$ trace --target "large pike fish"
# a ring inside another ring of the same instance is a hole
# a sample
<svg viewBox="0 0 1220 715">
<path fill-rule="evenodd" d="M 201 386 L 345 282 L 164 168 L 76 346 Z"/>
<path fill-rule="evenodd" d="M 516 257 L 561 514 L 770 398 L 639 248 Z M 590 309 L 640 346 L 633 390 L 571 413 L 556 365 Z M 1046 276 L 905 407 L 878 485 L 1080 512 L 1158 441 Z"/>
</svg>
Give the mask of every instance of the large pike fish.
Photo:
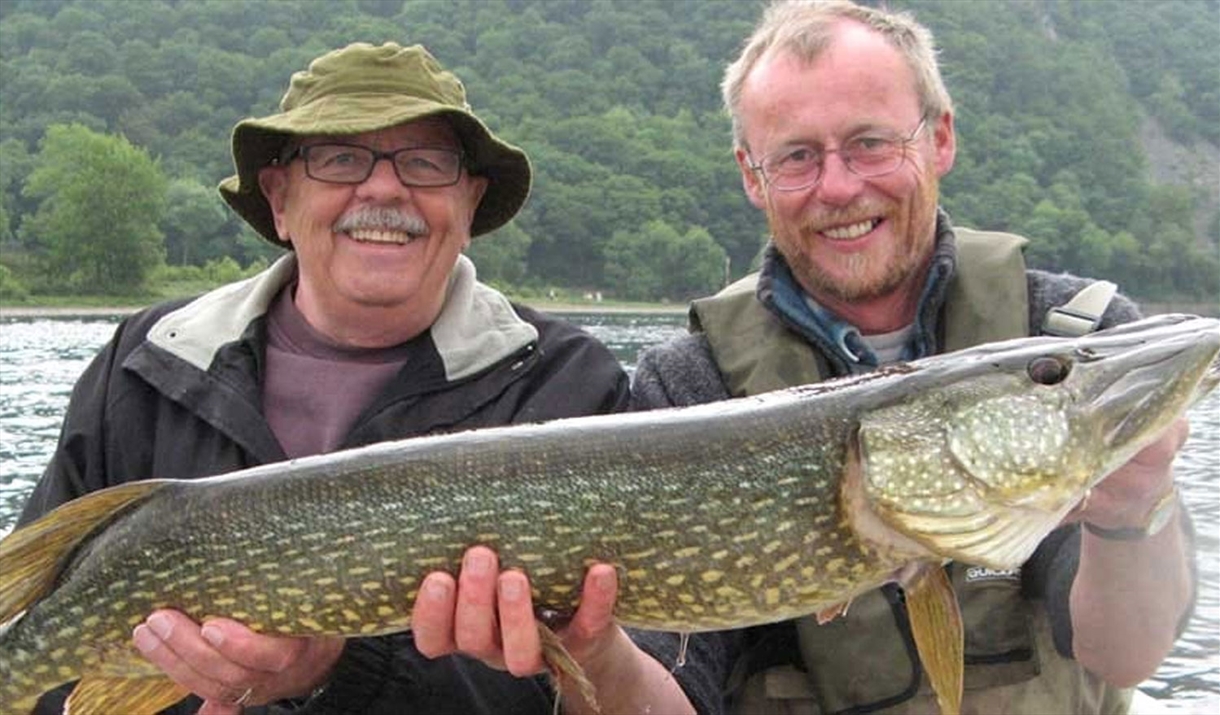
<svg viewBox="0 0 1220 715">
<path fill-rule="evenodd" d="M 42 692 L 79 678 L 69 702 L 72 714 L 154 712 L 186 695 L 143 660 L 130 643 L 130 630 L 156 608 L 177 608 L 199 621 L 224 615 L 271 634 L 367 636 L 409 629 L 410 608 L 424 574 L 440 568 L 456 573 L 463 550 L 474 543 L 494 547 L 503 566 L 529 572 L 537 606 L 565 613 L 576 607 L 582 575 L 592 560 L 614 563 L 620 574 L 619 622 L 635 628 L 689 632 L 741 627 L 831 611 L 869 589 L 951 559 L 1001 569 L 1017 567 L 1102 478 L 1126 461 L 1219 381 L 1220 322 L 1187 316 L 1161 316 L 1074 339 L 1030 338 L 986 345 L 838 381 L 702 406 L 492 429 L 387 443 L 192 481 L 152 480 L 121 485 L 69 502 L 0 541 L 0 714 L 28 713 Z M 956 663 L 957 674 L 935 684 L 949 710 L 960 693 L 960 635 L 943 639 L 934 625 L 931 640 L 919 640 L 922 658 Z M 918 622 L 951 622 L 955 603 L 909 598 Z"/>
</svg>

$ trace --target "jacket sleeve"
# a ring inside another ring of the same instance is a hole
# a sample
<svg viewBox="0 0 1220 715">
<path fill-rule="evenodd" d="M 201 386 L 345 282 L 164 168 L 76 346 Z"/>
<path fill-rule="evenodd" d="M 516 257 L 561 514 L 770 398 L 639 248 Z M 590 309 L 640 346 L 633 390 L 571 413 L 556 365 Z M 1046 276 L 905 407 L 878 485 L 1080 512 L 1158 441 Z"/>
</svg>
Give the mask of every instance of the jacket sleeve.
<svg viewBox="0 0 1220 715">
<path fill-rule="evenodd" d="M 627 409 L 629 397 L 629 379 L 619 362 L 607 347 L 586 332 L 567 322 L 518 306 L 517 311 L 539 330 L 538 356 L 540 363 L 512 419 L 514 423 L 536 422 L 571 417 L 618 412 Z"/>
<path fill-rule="evenodd" d="M 642 353 L 632 382 L 632 409 L 646 410 L 664 407 L 685 406 L 725 400 L 730 396 L 712 356 L 709 344 L 701 333 L 681 336 L 666 343 L 649 348 Z"/>
</svg>

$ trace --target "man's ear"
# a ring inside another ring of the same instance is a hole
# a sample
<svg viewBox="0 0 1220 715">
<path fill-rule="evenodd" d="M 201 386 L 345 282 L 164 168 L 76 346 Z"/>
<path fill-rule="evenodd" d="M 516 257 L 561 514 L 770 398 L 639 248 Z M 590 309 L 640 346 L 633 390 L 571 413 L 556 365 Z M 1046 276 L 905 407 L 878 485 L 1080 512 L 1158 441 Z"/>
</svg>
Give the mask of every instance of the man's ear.
<svg viewBox="0 0 1220 715">
<path fill-rule="evenodd" d="M 946 111 L 936 119 L 932 128 L 934 144 L 936 154 L 935 163 L 938 176 L 942 177 L 950 171 L 955 162 L 956 144 L 954 124 L 954 118 L 952 112 Z"/>
<path fill-rule="evenodd" d="M 766 204 L 765 186 L 761 173 L 751 168 L 748 154 L 743 148 L 737 148 L 734 153 L 737 162 L 742 174 L 743 188 L 750 202 L 757 208 L 765 210 Z"/>
<path fill-rule="evenodd" d="M 282 240 L 289 241 L 289 233 L 285 221 L 285 209 L 288 179 L 286 167 L 278 166 L 270 166 L 260 169 L 258 176 L 260 189 L 270 206 L 277 233 Z"/>
</svg>

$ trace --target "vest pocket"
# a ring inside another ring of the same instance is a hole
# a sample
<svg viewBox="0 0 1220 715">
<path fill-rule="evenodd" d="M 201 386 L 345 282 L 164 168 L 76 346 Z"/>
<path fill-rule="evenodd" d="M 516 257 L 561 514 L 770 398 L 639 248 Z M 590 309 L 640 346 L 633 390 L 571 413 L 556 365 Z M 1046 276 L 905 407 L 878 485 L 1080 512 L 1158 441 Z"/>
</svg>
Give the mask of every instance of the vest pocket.
<svg viewBox="0 0 1220 715">
<path fill-rule="evenodd" d="M 949 567 L 949 574 L 961 608 L 965 633 L 965 689 L 972 690 L 1014 684 L 1033 678 L 1041 672 L 1033 632 L 1033 605 L 1021 595 L 1021 578 L 1019 569 L 1000 571 L 953 562 Z"/>
</svg>

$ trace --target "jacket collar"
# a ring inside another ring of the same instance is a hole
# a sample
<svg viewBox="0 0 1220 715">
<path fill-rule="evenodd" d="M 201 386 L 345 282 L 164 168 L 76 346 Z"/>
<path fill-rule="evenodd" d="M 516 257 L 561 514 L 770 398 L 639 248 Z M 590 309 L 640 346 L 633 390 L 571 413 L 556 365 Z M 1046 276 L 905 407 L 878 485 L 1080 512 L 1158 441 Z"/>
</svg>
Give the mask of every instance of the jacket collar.
<svg viewBox="0 0 1220 715">
<path fill-rule="evenodd" d="M 477 281 L 474 263 L 462 255 L 450 275 L 444 305 L 428 333 L 444 365 L 447 380 L 454 381 L 479 373 L 538 340 L 537 328 L 519 317 L 504 295 Z M 252 322 L 266 314 L 273 299 L 296 275 L 296 255 L 289 252 L 266 270 L 248 279 L 217 288 L 161 318 L 147 334 L 150 342 L 203 371 L 208 370 L 222 347 L 241 339 Z"/>
<path fill-rule="evenodd" d="M 826 358 L 834 373 L 840 375 L 874 369 L 878 363 L 877 357 L 864 341 L 858 328 L 842 319 L 809 296 L 795 279 L 786 261 L 772 242 L 766 247 L 757 288 L 759 301 L 791 328 L 816 347 Z M 937 323 L 956 264 L 955 238 L 948 214 L 938 209 L 936 230 L 937 236 L 930 269 L 916 314 L 912 340 L 903 352 L 904 361 L 931 355 L 936 349 Z"/>
</svg>

